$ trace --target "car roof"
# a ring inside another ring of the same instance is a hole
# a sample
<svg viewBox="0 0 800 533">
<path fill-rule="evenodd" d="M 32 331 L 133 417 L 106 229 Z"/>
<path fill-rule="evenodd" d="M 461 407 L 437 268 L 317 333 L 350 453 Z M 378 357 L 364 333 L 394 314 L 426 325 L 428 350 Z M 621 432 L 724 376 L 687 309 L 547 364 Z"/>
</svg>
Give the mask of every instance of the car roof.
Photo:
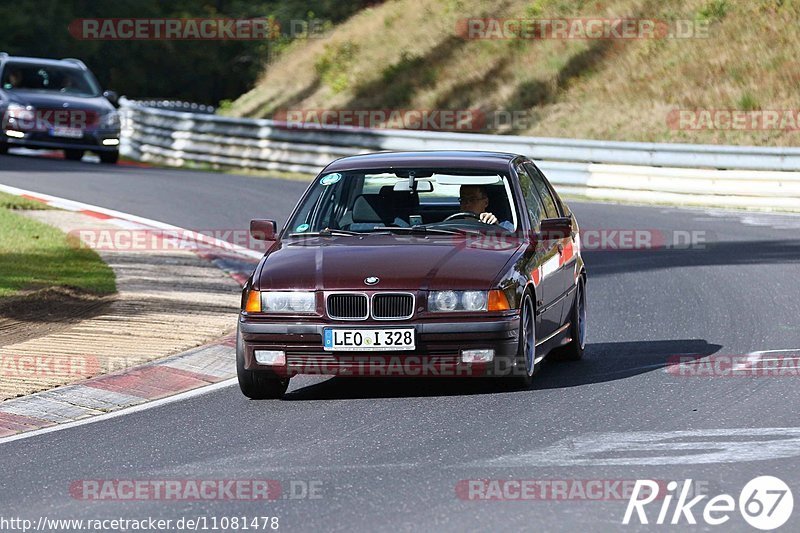
<svg viewBox="0 0 800 533">
<path fill-rule="evenodd" d="M 462 151 L 418 151 L 396 152 L 382 152 L 358 155 L 341 158 L 331 163 L 325 168 L 325 172 L 363 170 L 385 168 L 441 168 L 464 169 L 478 169 L 502 172 L 507 171 L 511 161 L 521 156 L 517 154 L 498 152 L 474 151 L 460 150 Z"/>
<path fill-rule="evenodd" d="M 18 56 L 10 56 L 10 55 L 3 58 L 3 63 L 13 63 L 37 65 L 56 66 L 60 67 L 73 68 L 77 70 L 84 70 L 80 63 L 76 62 L 76 60 L 64 59 L 53 59 Z"/>
</svg>

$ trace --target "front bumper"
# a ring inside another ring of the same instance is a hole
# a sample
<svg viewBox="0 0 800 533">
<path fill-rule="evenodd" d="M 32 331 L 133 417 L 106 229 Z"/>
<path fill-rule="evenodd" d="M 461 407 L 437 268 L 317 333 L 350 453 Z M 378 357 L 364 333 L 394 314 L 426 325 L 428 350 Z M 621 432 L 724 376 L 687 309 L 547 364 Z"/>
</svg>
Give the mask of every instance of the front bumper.
<svg viewBox="0 0 800 533">
<path fill-rule="evenodd" d="M 349 376 L 468 377 L 507 375 L 519 370 L 515 367 L 519 330 L 519 316 L 514 314 L 489 320 L 462 322 L 383 322 L 379 324 L 327 323 L 284 323 L 249 320 L 240 316 L 239 328 L 240 344 L 245 369 L 290 377 L 299 374 L 316 374 Z M 412 351 L 364 352 L 334 352 L 324 350 L 322 343 L 323 329 L 328 327 L 349 329 L 383 327 L 414 327 L 416 350 Z M 257 363 L 254 356 L 254 350 L 283 350 L 286 355 L 286 366 L 270 366 Z M 496 352 L 491 363 L 462 363 L 461 351 L 470 349 L 492 349 Z"/>
<path fill-rule="evenodd" d="M 119 150 L 119 144 L 111 145 L 104 145 L 102 141 L 111 140 L 120 141 L 120 131 L 112 129 L 97 129 L 95 130 L 86 130 L 81 138 L 69 138 L 55 137 L 44 131 L 23 131 L 24 137 L 11 137 L 4 131 L 0 131 L 0 141 L 14 147 L 37 149 L 66 149 L 85 150 L 97 152 L 114 152 Z"/>
</svg>

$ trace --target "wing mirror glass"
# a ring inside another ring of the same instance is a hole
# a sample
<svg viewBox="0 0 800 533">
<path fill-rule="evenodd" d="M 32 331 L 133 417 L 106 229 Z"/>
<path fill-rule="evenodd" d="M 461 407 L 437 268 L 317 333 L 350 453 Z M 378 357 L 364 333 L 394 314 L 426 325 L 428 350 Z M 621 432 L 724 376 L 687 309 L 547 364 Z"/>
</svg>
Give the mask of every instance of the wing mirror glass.
<svg viewBox="0 0 800 533">
<path fill-rule="evenodd" d="M 557 218 L 543 219 L 540 224 L 539 238 L 542 240 L 553 240 L 566 238 L 571 236 L 573 228 L 572 223 L 572 219 L 569 217 L 563 217 L 561 218 Z"/>
<path fill-rule="evenodd" d="M 255 219 L 250 221 L 250 234 L 253 239 L 267 241 L 276 241 L 276 222 L 273 220 Z"/>
<path fill-rule="evenodd" d="M 118 107 L 119 96 L 118 95 L 115 91 L 109 90 L 105 90 L 102 95 L 110 102 L 110 103 L 116 107 Z"/>
</svg>

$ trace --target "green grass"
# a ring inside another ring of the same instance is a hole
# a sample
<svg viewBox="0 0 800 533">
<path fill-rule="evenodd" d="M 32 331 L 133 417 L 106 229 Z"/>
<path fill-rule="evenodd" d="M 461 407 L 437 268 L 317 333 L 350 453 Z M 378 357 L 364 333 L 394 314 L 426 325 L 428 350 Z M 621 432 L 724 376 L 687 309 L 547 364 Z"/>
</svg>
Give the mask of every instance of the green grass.
<svg viewBox="0 0 800 533">
<path fill-rule="evenodd" d="M 22 291 L 57 286 L 71 287 L 97 294 L 109 294 L 116 291 L 114 272 L 93 250 L 78 248 L 69 242 L 66 234 L 51 226 L 25 217 L 10 210 L 31 207 L 24 199 L 12 200 L 3 195 L 0 198 L 0 262 L 0 298 L 12 296 Z"/>
<path fill-rule="evenodd" d="M 51 207 L 43 203 L 33 200 L 27 199 L 22 197 L 0 192 L 0 209 L 23 210 L 41 210 L 52 209 Z"/>
</svg>

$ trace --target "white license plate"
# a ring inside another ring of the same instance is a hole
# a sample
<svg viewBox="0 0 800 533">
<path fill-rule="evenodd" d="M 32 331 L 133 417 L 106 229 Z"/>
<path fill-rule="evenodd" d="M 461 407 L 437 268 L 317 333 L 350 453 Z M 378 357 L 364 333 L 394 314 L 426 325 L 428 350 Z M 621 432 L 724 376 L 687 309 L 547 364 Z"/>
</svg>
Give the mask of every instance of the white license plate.
<svg viewBox="0 0 800 533">
<path fill-rule="evenodd" d="M 56 127 L 51 130 L 51 135 L 56 137 L 73 138 L 82 138 L 84 133 L 82 129 L 78 128 Z"/>
<path fill-rule="evenodd" d="M 368 329 L 350 329 L 324 328 L 323 333 L 323 345 L 325 350 L 330 351 L 386 351 L 415 350 L 414 328 Z"/>
</svg>

